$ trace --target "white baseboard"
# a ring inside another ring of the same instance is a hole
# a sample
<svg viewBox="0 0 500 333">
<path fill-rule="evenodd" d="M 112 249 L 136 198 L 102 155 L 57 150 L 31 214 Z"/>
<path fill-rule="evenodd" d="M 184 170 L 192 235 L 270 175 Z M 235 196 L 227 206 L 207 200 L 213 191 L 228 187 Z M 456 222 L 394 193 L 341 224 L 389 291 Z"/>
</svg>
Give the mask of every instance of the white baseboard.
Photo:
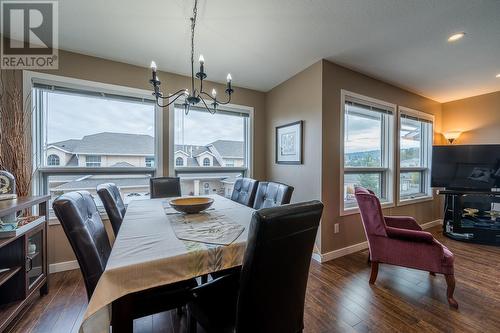
<svg viewBox="0 0 500 333">
<path fill-rule="evenodd" d="M 71 270 L 78 269 L 79 267 L 77 260 L 72 260 L 74 261 L 69 261 L 56 263 L 52 264 L 49 265 L 49 273 L 54 273 Z"/>
<path fill-rule="evenodd" d="M 323 263 L 340 257 L 364 250 L 368 248 L 368 242 L 366 241 L 356 244 L 352 245 L 339 249 L 324 253 L 324 254 L 313 253 L 312 258 L 318 262 Z M 438 225 L 442 225 L 443 219 L 439 219 L 437 220 L 426 223 L 420 225 L 424 230 Z"/>
</svg>

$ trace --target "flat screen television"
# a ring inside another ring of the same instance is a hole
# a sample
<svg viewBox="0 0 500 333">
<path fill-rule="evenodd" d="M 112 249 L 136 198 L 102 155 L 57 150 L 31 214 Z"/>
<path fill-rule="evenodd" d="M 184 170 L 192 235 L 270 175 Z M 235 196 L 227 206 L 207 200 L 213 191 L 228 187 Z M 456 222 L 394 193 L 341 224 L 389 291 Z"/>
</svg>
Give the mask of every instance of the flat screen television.
<svg viewBox="0 0 500 333">
<path fill-rule="evenodd" d="M 500 187 L 500 145 L 448 145 L 444 146 L 433 146 L 432 158 L 431 187 L 442 187 L 454 190 L 489 190 L 495 187 Z"/>
</svg>

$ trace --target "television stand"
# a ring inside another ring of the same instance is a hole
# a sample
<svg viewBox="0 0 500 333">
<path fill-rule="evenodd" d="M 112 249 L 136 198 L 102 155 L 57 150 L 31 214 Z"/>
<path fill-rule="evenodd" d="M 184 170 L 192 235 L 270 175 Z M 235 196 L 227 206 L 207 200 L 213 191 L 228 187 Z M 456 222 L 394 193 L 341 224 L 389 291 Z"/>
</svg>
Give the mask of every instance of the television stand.
<svg viewBox="0 0 500 333">
<path fill-rule="evenodd" d="M 500 206 L 500 192 L 484 191 L 471 191 L 451 190 L 445 189 L 437 192 L 445 197 L 443 228 L 443 234 L 448 237 L 456 240 L 475 243 L 500 246 L 500 213 L 491 212 L 492 203 L 498 203 Z"/>
</svg>

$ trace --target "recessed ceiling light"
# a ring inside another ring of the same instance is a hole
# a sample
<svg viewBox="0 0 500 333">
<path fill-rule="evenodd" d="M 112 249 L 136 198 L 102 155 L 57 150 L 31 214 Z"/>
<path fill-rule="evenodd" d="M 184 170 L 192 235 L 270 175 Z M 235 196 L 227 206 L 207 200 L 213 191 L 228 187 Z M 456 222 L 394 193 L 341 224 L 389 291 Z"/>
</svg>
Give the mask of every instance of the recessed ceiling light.
<svg viewBox="0 0 500 333">
<path fill-rule="evenodd" d="M 454 42 L 464 37 L 465 36 L 465 32 L 458 32 L 460 33 L 456 33 L 452 35 L 448 38 L 448 42 Z"/>
<path fill-rule="evenodd" d="M 496 75 L 496 78 L 500 78 L 500 73 Z"/>
</svg>

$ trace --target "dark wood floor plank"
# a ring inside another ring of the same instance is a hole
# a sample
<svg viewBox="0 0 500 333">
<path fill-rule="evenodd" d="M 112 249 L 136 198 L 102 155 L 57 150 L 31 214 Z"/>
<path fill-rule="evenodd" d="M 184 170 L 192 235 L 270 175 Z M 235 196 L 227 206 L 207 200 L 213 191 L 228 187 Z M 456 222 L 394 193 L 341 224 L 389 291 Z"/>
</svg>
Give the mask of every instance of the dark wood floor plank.
<svg viewBox="0 0 500 333">
<path fill-rule="evenodd" d="M 442 236 L 439 227 L 431 229 L 437 239 L 449 248 L 456 256 L 455 268 L 457 284 L 456 297 L 460 307 L 458 311 L 449 308 L 445 297 L 446 285 L 443 276 L 431 276 L 426 272 L 387 265 L 380 266 L 378 279 L 373 287 L 368 284 L 370 269 L 366 262 L 368 251 L 362 251 L 322 264 L 312 261 L 307 290 L 304 315 L 305 333 L 355 332 L 359 333 L 372 332 L 478 332 L 483 333 L 500 332 L 500 248 L 454 241 Z M 51 274 L 49 294 L 37 300 L 11 328 L 10 333 L 40 332 L 57 333 L 77 332 L 86 308 L 85 288 L 79 270 Z M 175 310 L 137 319 L 134 323 L 135 333 L 186 333 L 186 315 L 179 316 Z M 199 326 L 198 333 L 206 333 Z"/>
</svg>

